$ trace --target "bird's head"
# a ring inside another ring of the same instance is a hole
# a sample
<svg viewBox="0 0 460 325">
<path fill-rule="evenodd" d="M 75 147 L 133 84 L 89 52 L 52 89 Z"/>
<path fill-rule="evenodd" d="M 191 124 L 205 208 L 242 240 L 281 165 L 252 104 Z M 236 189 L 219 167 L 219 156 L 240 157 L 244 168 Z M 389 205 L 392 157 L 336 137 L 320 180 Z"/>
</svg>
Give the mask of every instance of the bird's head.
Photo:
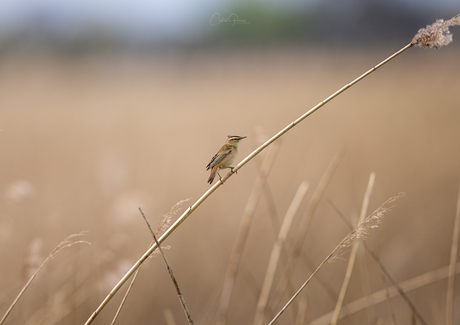
<svg viewBox="0 0 460 325">
<path fill-rule="evenodd" d="M 235 145 L 239 143 L 240 140 L 241 142 L 241 140 L 246 138 L 246 136 L 228 136 L 227 143 L 227 144 L 231 145 Z"/>
</svg>

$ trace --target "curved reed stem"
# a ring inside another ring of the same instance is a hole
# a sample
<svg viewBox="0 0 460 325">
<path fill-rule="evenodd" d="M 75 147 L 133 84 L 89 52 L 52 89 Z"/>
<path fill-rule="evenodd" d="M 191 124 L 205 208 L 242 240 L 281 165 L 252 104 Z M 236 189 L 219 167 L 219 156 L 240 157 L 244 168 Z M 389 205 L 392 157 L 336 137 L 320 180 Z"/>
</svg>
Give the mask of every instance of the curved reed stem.
<svg viewBox="0 0 460 325">
<path fill-rule="evenodd" d="M 159 245 L 190 216 L 202 203 L 228 179 L 253 158 L 279 138 L 327 103 L 378 69 L 414 45 L 410 43 L 363 74 L 338 90 L 305 113 L 280 131 L 255 150 L 245 158 L 218 182 L 207 191 L 191 206 L 176 220 L 176 222 L 158 239 Z M 139 267 L 157 248 L 157 244 L 155 242 L 141 257 L 110 292 L 88 319 L 84 325 L 90 325 L 92 322 L 115 294 Z"/>
</svg>

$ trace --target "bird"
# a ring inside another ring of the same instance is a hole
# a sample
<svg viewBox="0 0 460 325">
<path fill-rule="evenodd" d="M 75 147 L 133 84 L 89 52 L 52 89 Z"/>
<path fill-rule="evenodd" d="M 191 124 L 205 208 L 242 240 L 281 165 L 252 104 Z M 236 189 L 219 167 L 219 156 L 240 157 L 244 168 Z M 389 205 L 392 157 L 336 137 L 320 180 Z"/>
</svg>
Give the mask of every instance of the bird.
<svg viewBox="0 0 460 325">
<path fill-rule="evenodd" d="M 229 136 L 225 143 L 222 147 L 212 159 L 206 167 L 206 171 L 207 170 L 211 169 L 211 173 L 209 177 L 207 182 L 211 185 L 217 173 L 221 169 L 229 168 L 233 171 L 233 167 L 231 165 L 235 160 L 237 156 L 239 143 L 241 140 L 246 138 L 246 136 Z M 220 173 L 219 176 L 221 178 Z"/>
</svg>

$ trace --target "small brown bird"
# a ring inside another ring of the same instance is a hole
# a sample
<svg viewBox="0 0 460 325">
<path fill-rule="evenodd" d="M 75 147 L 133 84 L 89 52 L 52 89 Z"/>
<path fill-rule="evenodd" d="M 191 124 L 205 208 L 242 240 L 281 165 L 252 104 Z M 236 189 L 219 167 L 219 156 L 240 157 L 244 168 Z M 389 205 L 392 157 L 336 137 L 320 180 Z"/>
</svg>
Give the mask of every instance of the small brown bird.
<svg viewBox="0 0 460 325">
<path fill-rule="evenodd" d="M 226 142 L 218 152 L 211 160 L 209 164 L 206 166 L 206 170 L 211 169 L 211 173 L 208 179 L 208 183 L 212 184 L 213 180 L 220 169 L 230 168 L 233 172 L 233 168 L 231 165 L 237 157 L 239 141 L 247 137 L 245 136 L 229 136 Z"/>
</svg>

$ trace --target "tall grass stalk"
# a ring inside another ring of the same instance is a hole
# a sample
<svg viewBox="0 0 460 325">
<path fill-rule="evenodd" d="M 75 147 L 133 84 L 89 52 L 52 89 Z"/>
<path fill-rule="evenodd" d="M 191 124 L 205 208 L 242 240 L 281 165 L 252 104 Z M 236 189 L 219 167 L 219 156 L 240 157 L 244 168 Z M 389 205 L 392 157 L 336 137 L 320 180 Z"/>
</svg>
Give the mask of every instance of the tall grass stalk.
<svg viewBox="0 0 460 325">
<path fill-rule="evenodd" d="M 394 278 L 383 264 L 375 251 L 363 240 L 363 246 L 375 261 L 378 265 L 387 278 L 391 283 L 398 291 L 406 303 L 411 309 L 414 314 L 418 315 L 418 318 L 422 324 L 427 325 L 427 323 L 418 311 L 411 299 L 408 296 L 403 289 Z M 349 222 L 335 206 L 330 202 L 329 202 L 336 211 L 341 218 L 347 225 L 351 230 L 354 227 Z"/>
<path fill-rule="evenodd" d="M 393 325 L 397 325 L 396 315 L 395 314 L 393 306 L 391 302 L 391 298 L 389 290 L 385 276 L 383 272 L 381 274 L 383 284 L 384 282 L 386 298 L 387 304 Z"/>
<path fill-rule="evenodd" d="M 308 189 L 309 185 L 307 181 L 303 181 L 300 185 L 288 209 L 284 218 L 276 241 L 273 247 L 267 268 L 261 291 L 257 305 L 255 317 L 254 321 L 254 325 L 261 325 L 263 321 L 265 310 L 269 295 L 273 282 L 279 259 L 283 248 L 294 217 Z"/>
<path fill-rule="evenodd" d="M 5 321 L 26 290 L 30 285 L 40 271 L 44 266 L 44 265 L 55 257 L 63 250 L 68 247 L 72 246 L 76 244 L 82 244 L 80 243 L 90 244 L 90 242 L 82 240 L 76 241 L 72 241 L 73 238 L 85 235 L 87 232 L 82 232 L 70 235 L 60 242 L 41 264 L 28 281 L 17 296 L 6 312 L 3 317 L 0 321 L 0 325 L 2 325 Z"/>
<path fill-rule="evenodd" d="M 174 205 L 167 214 L 163 215 L 159 223 L 157 230 L 157 235 L 163 233 L 170 225 L 173 216 L 180 210 L 180 206 L 185 202 L 191 199 L 189 198 L 187 199 L 181 200 Z M 114 325 L 131 291 L 139 273 L 140 269 L 139 267 L 134 274 L 134 275 L 116 312 L 112 320 L 111 325 Z M 141 213 L 153 236 L 152 243 L 151 241 L 150 246 L 157 242 L 156 241 L 155 235 L 152 230 L 149 223 L 140 209 Z"/>
<path fill-rule="evenodd" d="M 331 325 L 336 325 L 339 317 L 342 306 L 348 287 L 350 281 L 354 266 L 359 245 L 360 241 L 356 241 L 353 245 L 350 256 L 348 265 L 346 271 L 345 277 L 341 289 L 332 318 Z M 358 224 L 363 222 L 367 213 L 370 197 L 373 187 L 375 179 L 375 173 L 371 173 L 369 179 L 368 185 L 365 194 Z"/>
<path fill-rule="evenodd" d="M 132 279 L 128 287 L 126 292 L 121 301 L 119 307 L 118 307 L 113 319 L 112 320 L 111 325 L 113 325 L 115 324 L 122 309 L 130 293 L 139 273 L 140 269 L 139 267 L 134 274 Z"/>
<path fill-rule="evenodd" d="M 164 315 L 166 322 L 167 325 L 176 325 L 172 311 L 169 309 L 165 309 L 164 311 Z"/>
<path fill-rule="evenodd" d="M 453 236 L 451 248 L 451 252 L 449 268 L 449 273 L 447 291 L 446 318 L 446 325 L 453 325 L 453 313 L 454 295 L 454 291 L 455 277 L 457 256 L 459 239 L 460 229 L 460 188 L 459 193 L 457 204 L 456 215 L 454 223 Z"/>
<path fill-rule="evenodd" d="M 252 190 L 245 208 L 236 239 L 232 250 L 227 269 L 218 309 L 217 316 L 217 324 L 221 325 L 225 324 L 231 297 L 235 281 L 239 266 L 240 259 L 248 237 L 250 228 L 257 205 L 266 185 L 266 181 L 278 151 L 279 145 L 275 144 L 270 147 L 260 169 L 257 179 Z"/>
<path fill-rule="evenodd" d="M 405 292 L 409 292 L 448 278 L 449 266 L 446 266 L 441 268 L 434 270 L 428 272 L 410 279 L 403 282 L 399 283 L 398 287 L 392 286 L 381 290 L 372 294 L 372 297 L 364 297 L 358 299 L 345 305 L 339 319 L 346 317 L 364 310 L 369 307 L 368 301 L 371 298 L 375 304 L 381 303 L 388 299 L 386 291 L 388 290 L 389 294 L 389 298 L 394 298 L 400 296 L 399 288 L 402 288 Z M 309 325 L 330 325 L 330 322 L 333 312 L 330 312 L 310 322 Z M 456 266 L 456 275 L 460 275 L 460 261 Z"/>
<path fill-rule="evenodd" d="M 310 223 L 319 203 L 325 192 L 327 187 L 341 162 L 345 153 L 345 149 L 341 149 L 333 158 L 321 178 L 311 197 L 296 233 L 293 247 L 289 255 L 288 261 L 282 273 L 283 275 L 283 280 L 279 282 L 274 295 L 272 306 L 278 306 L 287 289 L 290 285 L 293 273 L 296 268 L 299 258 L 301 254 L 305 239 L 307 235 Z M 291 296 L 295 292 L 291 292 Z"/>
<path fill-rule="evenodd" d="M 374 323 L 378 319 L 371 295 L 372 293 L 372 286 L 371 282 L 369 266 L 367 263 L 366 252 L 361 244 L 358 249 L 358 262 L 360 275 L 361 284 L 362 288 L 363 296 L 369 297 L 368 306 L 372 306 L 372 308 L 366 308 L 367 323 L 370 324 Z"/>
<path fill-rule="evenodd" d="M 349 247 L 354 244 L 357 240 L 365 237 L 368 233 L 371 228 L 377 227 L 386 212 L 390 211 L 391 207 L 387 207 L 388 204 L 393 202 L 404 195 L 401 193 L 396 196 L 391 198 L 384 203 L 370 215 L 362 222 L 339 243 L 334 249 L 321 263 L 317 268 L 285 305 L 280 311 L 272 320 L 269 325 L 273 324 L 284 312 L 293 302 L 311 280 L 322 267 L 336 257 L 341 250 L 345 248 Z"/>
<path fill-rule="evenodd" d="M 431 33 L 428 28 L 424 31 L 422 28 L 411 42 L 360 76 L 344 86 L 325 99 L 292 122 L 255 150 L 245 158 L 219 181 L 201 196 L 193 205 L 189 207 L 167 231 L 158 239 L 159 245 L 167 238 L 212 194 L 240 169 L 262 151 L 313 113 L 339 95 L 381 67 L 413 46 L 423 46 L 425 38 L 431 41 L 435 37 L 443 38 L 441 46 L 449 44 L 452 39 L 450 36 L 450 41 L 444 39 L 449 32 L 447 27 L 460 24 L 460 20 L 459 15 L 433 29 L 436 33 Z M 121 287 L 150 255 L 156 250 L 158 244 L 153 244 L 120 280 L 86 321 L 85 325 L 89 325 L 97 316 Z M 427 34 L 431 37 L 422 37 Z"/>
<path fill-rule="evenodd" d="M 295 321 L 295 325 L 301 325 L 306 324 L 307 311 L 308 307 L 308 302 L 307 297 L 302 296 L 299 300 L 299 306 Z"/>
<path fill-rule="evenodd" d="M 144 213 L 140 207 L 139 210 L 151 233 L 154 240 L 158 247 L 158 249 L 162 257 L 169 274 L 176 290 L 176 292 L 181 303 L 184 312 L 188 321 L 189 325 L 193 325 L 194 324 L 187 306 L 185 302 L 185 299 L 181 291 L 176 278 L 172 269 L 157 239 Z"/>
</svg>

